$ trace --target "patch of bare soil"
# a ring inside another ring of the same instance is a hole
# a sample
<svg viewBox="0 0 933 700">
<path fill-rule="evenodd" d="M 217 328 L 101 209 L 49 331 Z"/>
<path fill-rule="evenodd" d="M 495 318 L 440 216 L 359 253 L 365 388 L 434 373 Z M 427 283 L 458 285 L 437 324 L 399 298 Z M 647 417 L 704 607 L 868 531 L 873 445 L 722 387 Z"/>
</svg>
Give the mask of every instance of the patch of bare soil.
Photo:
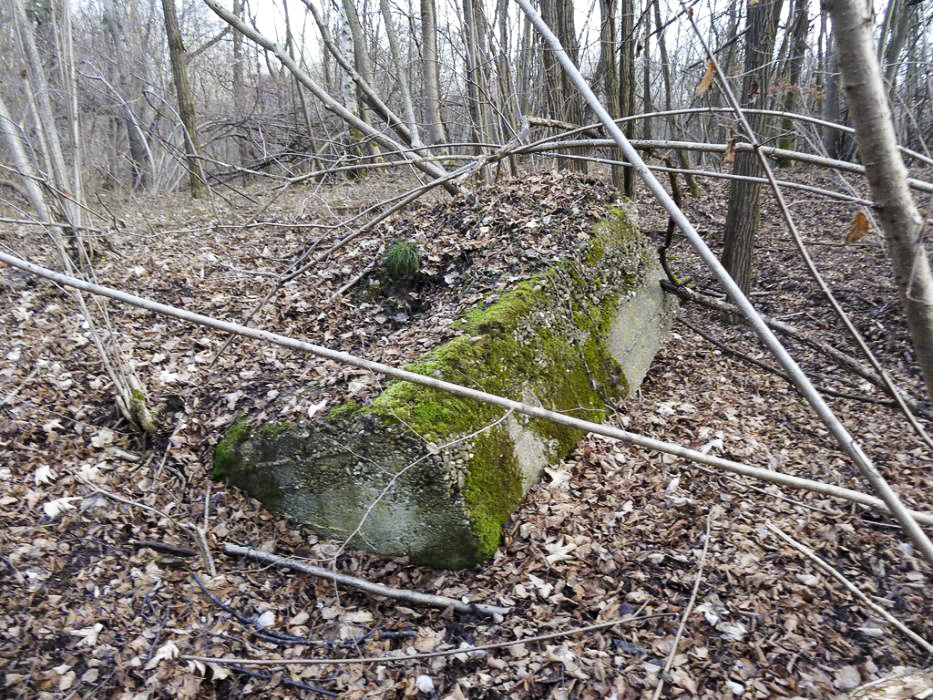
<svg viewBox="0 0 933 700">
<path fill-rule="evenodd" d="M 661 677 L 668 697 L 826 697 L 900 670 L 930 664 L 920 649 L 766 527 L 773 524 L 808 546 L 879 604 L 924 638 L 933 638 L 929 572 L 886 518 L 831 499 L 714 473 L 682 460 L 591 437 L 534 489 L 507 529 L 496 559 L 477 570 L 445 573 L 354 551 L 332 558 L 336 545 L 262 511 L 256 502 L 209 479 L 212 446 L 236 415 L 306 419 L 346 399 L 365 401 L 382 389 L 383 379 L 355 369 L 239 339 L 215 359 L 226 337 L 109 302 L 112 324 L 163 411 L 163 433 L 140 445 L 115 414 L 106 377 L 71 300 L 60 288 L 9 274 L 2 295 L 0 379 L 0 664 L 6 697 L 339 697 L 558 698 L 650 697 Z M 400 215 L 286 283 L 250 324 L 400 366 L 451 335 L 450 323 L 470 305 L 574 249 L 576 239 L 610 204 L 605 185 L 569 176 L 531 175 L 480 193 L 472 205 L 444 200 Z M 338 221 L 392 195 L 407 185 L 385 181 L 291 191 L 263 213 L 259 226 L 241 226 L 257 205 L 193 205 L 179 196 L 111 204 L 122 223 L 97 261 L 98 279 L 106 284 L 217 317 L 239 321 L 298 257 L 310 260 L 348 232 Z M 774 364 L 743 326 L 724 326 L 718 314 L 685 303 L 679 323 L 637 396 L 616 408 L 614 425 L 772 469 L 864 490 L 852 468 L 787 381 L 733 352 Z M 842 246 L 854 207 L 787 191 L 816 261 L 874 350 L 906 391 L 919 400 L 923 393 L 877 234 L 858 245 Z M 931 455 L 879 392 L 803 346 L 790 347 L 817 383 L 854 398 L 830 398 L 831 404 L 906 501 L 919 510 L 933 510 Z M 755 300 L 767 312 L 855 354 L 798 260 L 772 201 L 765 198 Z M 501 620 L 408 606 L 220 553 L 225 542 L 249 545 L 390 585 L 515 608 Z M 421 249 L 422 271 L 413 284 L 385 285 L 379 265 L 380 249 L 398 239 L 415 240 Z M 687 209 L 712 244 L 721 242 L 727 187 L 713 182 Z M 181 656 L 316 659 L 319 663 L 288 667 L 186 662 Z M 671 253 L 677 275 L 691 275 L 698 289 L 716 288 L 680 239 Z M 8 228 L 0 236 L 6 247 L 49 263 L 36 233 Z M 630 622 L 479 652 L 470 647 L 564 632 L 631 616 Z M 643 229 L 663 232 L 666 219 L 642 191 L 639 198 Z M 190 526 L 205 526 L 218 574 L 210 577 Z M 703 562 L 696 598 L 669 671 L 663 671 Z M 399 662 L 348 659 L 451 652 Z M 796 170 L 794 178 L 829 185 L 826 175 Z"/>
</svg>

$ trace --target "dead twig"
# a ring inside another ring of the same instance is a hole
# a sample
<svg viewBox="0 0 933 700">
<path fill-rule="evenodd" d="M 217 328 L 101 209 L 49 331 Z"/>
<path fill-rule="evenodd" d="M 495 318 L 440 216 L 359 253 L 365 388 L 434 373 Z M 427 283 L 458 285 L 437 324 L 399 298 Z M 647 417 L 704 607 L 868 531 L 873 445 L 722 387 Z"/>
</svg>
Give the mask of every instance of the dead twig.
<svg viewBox="0 0 933 700">
<path fill-rule="evenodd" d="M 371 582 L 364 579 L 343 574 L 288 558 L 279 556 L 251 548 L 228 543 L 224 545 L 224 553 L 242 556 L 288 568 L 322 578 L 375 595 L 403 601 L 417 605 L 440 608 L 453 608 L 456 612 L 478 614 L 495 617 L 508 614 L 512 608 L 476 603 L 467 603 L 449 597 L 395 588 Z"/>
<path fill-rule="evenodd" d="M 834 568 L 818 556 L 813 550 L 792 538 L 771 522 L 766 522 L 765 526 L 787 544 L 806 557 L 838 581 L 861 602 L 909 638 L 919 646 L 928 654 L 933 654 L 933 646 L 922 637 L 908 628 L 887 611 L 872 601 L 859 589 Z"/>
<path fill-rule="evenodd" d="M 368 273 L 376 267 L 376 260 L 374 259 L 365 267 L 355 277 L 345 284 L 332 294 L 328 301 L 331 303 L 341 296 L 347 291 L 352 288 L 362 280 Z"/>
<path fill-rule="evenodd" d="M 282 677 L 278 681 L 281 685 L 319 694 L 328 697 L 339 697 L 338 693 L 328 690 L 303 683 L 287 677 Z M 273 674 L 254 671 L 228 664 L 227 668 L 232 672 L 250 677 L 268 681 L 273 679 Z"/>
<path fill-rule="evenodd" d="M 198 552 L 190 548 L 156 541 L 146 540 L 130 540 L 129 545 L 139 548 L 146 548 L 167 553 L 181 557 L 190 557 L 197 556 Z"/>
<path fill-rule="evenodd" d="M 766 363 L 751 357 L 744 353 L 728 346 L 691 324 L 683 318 L 679 317 L 675 320 L 723 352 L 783 379 L 796 389 L 792 379 L 784 372 Z M 813 385 L 823 394 L 839 398 L 891 407 L 897 407 L 894 402 L 853 394 L 837 391 L 821 385 Z"/>
<path fill-rule="evenodd" d="M 197 585 L 208 600 L 241 623 L 253 628 L 253 634 L 263 641 L 275 644 L 312 645 L 316 643 L 312 640 L 280 632 L 260 626 L 257 622 L 257 617 L 246 615 L 220 600 L 217 596 L 212 593 L 198 576 L 194 575 L 193 577 Z"/>
<path fill-rule="evenodd" d="M 789 324 L 763 315 L 762 318 L 769 327 L 776 332 L 805 344 L 830 358 L 837 364 L 848 369 L 858 376 L 890 395 L 887 383 L 872 370 L 861 364 L 858 360 L 830 345 L 814 338 Z M 668 292 L 711 309 L 735 315 L 742 313 L 737 307 L 725 301 L 685 287 L 676 286 L 662 281 L 661 286 Z M 904 396 L 906 402 L 913 412 L 921 415 L 928 419 L 933 419 L 933 412 L 923 405 Z"/>
<path fill-rule="evenodd" d="M 690 598 L 682 616 L 668 657 L 653 695 L 653 700 L 657 700 L 660 696 L 664 685 L 664 674 L 668 674 L 673 665 L 680 639 L 681 639 L 689 617 L 692 613 L 703 574 L 710 541 L 711 530 L 714 513 L 714 508 L 710 508 L 707 518 L 703 550 L 700 556 L 699 564 L 696 577 Z"/>
<path fill-rule="evenodd" d="M 240 664 L 263 666 L 288 665 L 343 665 L 400 662 L 450 656 L 474 654 L 491 650 L 567 637 L 622 625 L 626 625 L 651 619 L 671 616 L 668 612 L 641 616 L 636 615 L 595 624 L 521 639 L 475 646 L 468 646 L 433 652 L 392 656 L 315 659 L 304 658 L 296 659 L 255 659 L 228 657 L 207 657 L 191 655 L 182 655 L 177 658 L 181 660 L 199 661 L 207 663 Z"/>
</svg>

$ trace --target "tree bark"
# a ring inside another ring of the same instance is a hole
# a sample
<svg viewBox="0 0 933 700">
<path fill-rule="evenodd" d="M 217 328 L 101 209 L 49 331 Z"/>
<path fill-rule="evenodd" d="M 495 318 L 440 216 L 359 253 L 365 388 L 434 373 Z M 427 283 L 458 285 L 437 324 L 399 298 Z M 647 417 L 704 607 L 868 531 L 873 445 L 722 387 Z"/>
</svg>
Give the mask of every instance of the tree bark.
<svg viewBox="0 0 933 700">
<path fill-rule="evenodd" d="M 136 117 L 133 113 L 128 100 L 123 100 L 124 115 L 122 121 L 126 131 L 132 171 L 132 186 L 134 190 L 145 190 L 151 186 L 154 167 L 149 149 Z M 125 36 L 125 31 L 114 0 L 105 0 L 103 8 L 103 22 L 111 40 L 115 56 L 128 57 Z M 132 94 L 134 82 L 127 68 L 127 61 L 115 60 L 120 89 L 126 95 Z"/>
<path fill-rule="evenodd" d="M 437 44 L 437 34 L 435 0 L 420 0 L 421 18 L 423 78 L 425 94 L 427 120 L 429 124 L 429 132 L 432 145 L 446 144 L 445 130 L 441 110 L 439 70 Z"/>
<path fill-rule="evenodd" d="M 635 65 L 635 36 L 634 19 L 635 13 L 634 0 L 621 0 L 621 25 L 620 29 L 621 57 L 619 68 L 620 110 L 620 117 L 628 117 L 635 113 L 636 78 Z M 636 174 L 634 169 L 630 167 L 624 169 L 623 178 L 623 194 L 629 198 L 634 198 L 635 194 Z M 621 128 L 627 139 L 635 138 L 636 122 L 628 121 L 622 124 Z"/>
<path fill-rule="evenodd" d="M 380 8 L 385 24 L 391 54 L 396 67 L 396 73 L 400 90 L 404 114 L 410 134 L 410 140 L 413 147 L 420 148 L 423 144 L 420 137 L 408 80 L 408 68 L 402 61 L 394 19 L 392 15 L 388 0 L 380 0 Z"/>
<path fill-rule="evenodd" d="M 664 89 L 665 105 L 666 112 L 672 110 L 672 84 L 669 55 L 667 50 L 659 0 L 651 0 L 654 12 L 655 24 L 658 29 L 657 38 Z M 688 151 L 678 150 L 676 154 L 680 167 L 688 172 L 683 175 L 692 196 L 696 199 L 701 195 L 702 191 L 694 175 L 690 172 L 691 168 Z M 677 118 L 672 116 L 670 120 L 671 133 L 681 137 L 682 131 L 677 122 Z"/>
<path fill-rule="evenodd" d="M 343 5 L 352 40 L 355 69 L 365 83 L 373 85 L 373 74 L 361 23 L 355 3 L 351 0 L 343 0 Z M 371 121 L 364 92 L 357 84 L 356 94 L 358 113 L 360 120 L 370 125 Z M 366 145 L 366 150 L 372 155 L 378 155 L 380 150 L 377 144 L 370 141 Z"/>
<path fill-rule="evenodd" d="M 754 254 L 754 242 L 760 219 L 759 202 L 761 183 L 744 180 L 735 180 L 731 185 L 725 232 L 725 240 L 722 263 L 743 292 L 747 294 L 752 285 L 752 269 Z M 745 73 L 743 81 L 742 100 L 743 106 L 755 106 L 768 94 L 770 69 L 769 65 L 772 54 L 782 0 L 760 0 L 754 3 L 749 0 L 747 10 Z M 746 177 L 760 177 L 761 166 L 755 153 L 738 153 L 735 158 L 734 174 Z M 760 136 L 765 123 L 765 115 L 754 112 L 748 115 L 748 120 L 754 132 Z"/>
<path fill-rule="evenodd" d="M 803 63 L 807 47 L 807 37 L 809 28 L 808 15 L 808 0 L 796 0 L 794 13 L 793 40 L 789 46 L 790 55 L 787 62 L 788 67 L 787 90 L 784 105 L 784 111 L 791 113 L 796 112 L 800 93 L 800 80 Z M 782 132 L 778 142 L 778 147 L 789 150 L 794 150 L 795 144 L 795 125 L 792 119 L 786 117 L 782 122 Z M 788 167 L 791 163 L 782 159 L 777 162 L 782 167 Z"/>
<path fill-rule="evenodd" d="M 933 283 L 923 237 L 924 222 L 908 189 L 907 172 L 896 143 L 892 118 L 880 69 L 872 44 L 872 23 L 869 7 L 858 0 L 823 0 L 823 7 L 831 13 L 844 86 L 856 131 L 856 138 L 878 217 L 883 229 L 894 276 L 920 368 L 924 378 L 928 398 L 933 398 Z"/>
<path fill-rule="evenodd" d="M 207 196 L 208 192 L 200 158 L 200 144 L 196 112 L 187 73 L 187 54 L 182 38 L 177 17 L 174 0 L 162 0 L 165 26 L 178 105 L 179 115 L 184 129 L 185 157 L 189 174 L 189 185 L 192 198 L 202 198 Z"/>
<path fill-rule="evenodd" d="M 621 110 L 618 65 L 616 58 L 618 44 L 616 26 L 616 0 L 600 0 L 601 23 L 600 28 L 600 41 L 601 55 L 599 61 L 599 68 L 602 72 L 606 97 L 607 108 L 612 118 L 621 118 Z M 625 167 L 618 165 L 611 165 L 611 178 L 616 191 L 624 192 L 625 182 Z M 613 160 L 624 160 L 620 149 L 614 147 L 612 156 Z"/>
<path fill-rule="evenodd" d="M 827 50 L 827 68 L 825 76 L 825 86 L 823 102 L 823 119 L 830 122 L 840 123 L 839 66 L 835 38 L 837 30 L 834 25 L 829 34 Z M 838 158 L 841 151 L 841 142 L 843 138 L 837 130 L 830 128 L 824 128 L 822 134 L 822 143 L 828 157 L 833 158 Z"/>
<path fill-rule="evenodd" d="M 583 104 L 582 99 L 570 80 L 550 51 L 543 46 L 544 88 L 549 117 L 582 126 L 583 120 Z M 574 0 L 541 0 L 540 4 L 542 16 L 558 37 L 570 59 L 576 64 L 578 60 L 578 49 L 573 15 L 574 11 Z M 558 166 L 584 172 L 588 169 L 586 161 L 574 159 L 558 159 Z"/>
<path fill-rule="evenodd" d="M 481 143 L 488 143 L 490 139 L 490 121 L 487 84 L 485 70 L 480 64 L 482 55 L 480 41 L 482 12 L 481 7 L 476 5 L 473 0 L 463 0 L 463 27 L 466 64 L 466 82 L 468 107 L 472 123 L 474 141 Z M 492 174 L 490 168 L 484 166 L 481 171 L 485 184 L 492 184 Z M 476 153 L 483 153 L 487 150 L 478 145 Z"/>
</svg>

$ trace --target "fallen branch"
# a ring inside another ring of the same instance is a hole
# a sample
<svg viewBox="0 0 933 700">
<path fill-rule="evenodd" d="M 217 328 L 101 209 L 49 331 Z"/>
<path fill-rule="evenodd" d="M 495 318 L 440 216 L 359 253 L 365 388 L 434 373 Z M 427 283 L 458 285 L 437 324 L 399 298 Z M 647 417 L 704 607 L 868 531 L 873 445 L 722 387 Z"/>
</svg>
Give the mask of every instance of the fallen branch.
<svg viewBox="0 0 933 700">
<path fill-rule="evenodd" d="M 355 276 L 332 294 L 328 301 L 331 303 L 341 296 L 347 291 L 355 286 L 375 268 L 377 261 L 374 259 Z"/>
<path fill-rule="evenodd" d="M 393 588 L 298 561 L 294 559 L 277 556 L 263 551 L 231 544 L 224 544 L 225 553 L 238 555 L 281 566 L 322 578 L 375 595 L 386 597 L 426 607 L 451 608 L 461 613 L 477 613 L 487 616 L 501 616 L 509 613 L 511 608 L 483 604 L 465 603 L 459 600 L 443 596 Z"/>
<path fill-rule="evenodd" d="M 167 553 L 181 557 L 192 557 L 197 556 L 198 552 L 190 548 L 156 541 L 146 540 L 130 540 L 129 545 L 139 548 L 146 548 Z"/>
<path fill-rule="evenodd" d="M 908 628 L 887 611 L 872 601 L 859 589 L 834 568 L 818 556 L 813 550 L 792 538 L 771 522 L 766 522 L 766 527 L 787 544 L 812 561 L 818 566 L 842 584 L 851 593 L 869 608 L 920 646 L 928 655 L 933 653 L 933 646 L 922 637 Z"/>
<path fill-rule="evenodd" d="M 288 677 L 283 676 L 278 679 L 278 683 L 284 686 L 315 693 L 328 697 L 339 697 L 339 694 L 335 692 L 300 682 Z M 232 665 L 227 665 L 227 668 L 234 673 L 241 674 L 253 678 L 257 678 L 267 682 L 275 679 L 275 674 L 252 671 Z"/>
<path fill-rule="evenodd" d="M 395 656 L 337 658 L 314 659 L 310 658 L 268 659 L 254 659 L 234 657 L 209 657 L 190 655 L 180 655 L 178 659 L 210 663 L 235 664 L 245 664 L 259 666 L 292 665 L 348 665 L 415 661 L 441 657 L 472 654 L 577 635 L 621 625 L 625 625 L 652 619 L 672 616 L 667 613 L 663 613 L 640 616 L 636 615 L 566 630 L 514 640 L 474 646 L 468 646 L 439 651 Z"/>
<path fill-rule="evenodd" d="M 259 626 L 256 616 L 251 617 L 240 612 L 231 606 L 226 604 L 210 591 L 197 575 L 192 576 L 197 585 L 208 600 L 229 614 L 239 622 L 250 627 L 254 628 L 252 632 L 258 639 L 275 644 L 286 645 L 311 645 L 315 642 L 305 638 L 279 632 L 275 630 Z"/>
</svg>

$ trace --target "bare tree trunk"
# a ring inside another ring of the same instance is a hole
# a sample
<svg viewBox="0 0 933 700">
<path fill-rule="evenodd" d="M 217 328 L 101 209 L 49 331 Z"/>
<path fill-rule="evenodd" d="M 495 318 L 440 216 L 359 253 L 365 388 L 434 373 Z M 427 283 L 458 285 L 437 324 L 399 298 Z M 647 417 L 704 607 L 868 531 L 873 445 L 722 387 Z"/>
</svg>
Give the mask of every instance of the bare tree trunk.
<svg viewBox="0 0 933 700">
<path fill-rule="evenodd" d="M 248 127 L 245 117 L 246 106 L 244 92 L 244 75 L 243 36 L 238 32 L 233 32 L 233 56 L 232 75 L 233 83 L 232 90 L 234 111 L 236 116 L 243 124 L 243 131 L 246 132 Z M 237 152 L 240 166 L 244 166 L 249 161 L 249 149 L 245 139 L 246 133 L 242 133 L 237 139 Z M 243 16 L 243 0 L 233 0 L 233 12 L 238 18 Z"/>
<path fill-rule="evenodd" d="M 321 170 L 317 146 L 315 142 L 313 125 L 303 86 L 296 76 L 292 77 L 303 120 L 303 125 L 307 134 L 307 147 L 310 152 L 313 170 Z M 287 0 L 283 0 L 283 13 L 285 21 L 288 51 L 294 61 L 294 43 Z M 242 41 L 243 35 L 235 30 L 233 34 Z"/>
<path fill-rule="evenodd" d="M 187 55 L 178 23 L 174 0 L 162 0 L 164 19 L 180 117 L 183 124 L 190 193 L 193 198 L 202 198 L 207 196 L 208 192 L 199 155 L 200 146 L 196 112 L 187 74 Z"/>
<path fill-rule="evenodd" d="M 924 378 L 928 398 L 933 398 L 933 283 L 923 237 L 924 223 L 907 186 L 907 172 L 896 143 L 891 114 L 881 73 L 872 45 L 870 8 L 857 0 L 823 0 L 823 7 L 831 13 L 846 95 L 850 105 L 858 144 L 877 213 L 883 229 L 895 279 L 917 357 Z"/>
<path fill-rule="evenodd" d="M 583 124 L 583 104 L 582 99 L 570 80 L 550 51 L 543 47 L 543 59 L 545 87 L 545 95 L 548 106 L 548 115 L 553 118 L 574 124 Z M 578 49 L 574 21 L 574 4 L 572 0 L 541 0 L 540 4 L 542 17 L 559 38 L 569 57 L 575 64 L 578 60 Z M 559 159 L 558 166 L 586 172 L 586 161 L 574 159 Z"/>
<path fill-rule="evenodd" d="M 620 91 L 620 116 L 625 117 L 632 116 L 635 112 L 636 79 L 635 62 L 635 46 L 636 40 L 634 22 L 635 13 L 634 0 L 621 0 L 621 24 L 620 31 L 621 51 L 619 87 Z M 630 199 L 635 197 L 636 174 L 633 168 L 625 168 L 623 176 L 623 194 Z M 627 138 L 635 138 L 635 122 L 627 121 L 620 127 Z"/>
<path fill-rule="evenodd" d="M 534 108 L 531 98 L 531 88 L 535 63 L 534 39 L 536 35 L 529 19 L 525 17 L 522 24 L 523 30 L 520 44 L 517 74 L 519 102 L 519 112 L 526 115 Z"/>
<path fill-rule="evenodd" d="M 106 371 L 114 385 L 116 404 L 125 418 L 144 432 L 153 432 L 157 424 L 148 403 L 148 398 L 130 363 L 124 360 L 121 349 L 116 343 L 112 331 L 105 334 L 98 330 L 101 326 L 110 330 L 106 307 L 98 306 L 99 322 L 92 314 L 80 292 L 75 292 L 74 296 L 91 334 L 93 342 Z M 51 210 L 39 185 L 40 180 L 26 154 L 19 130 L 13 121 L 5 103 L 0 95 L 0 136 L 10 152 L 23 180 L 27 196 L 42 222 L 51 222 Z M 44 136 L 47 142 L 59 144 L 57 169 L 66 170 L 56 126 L 51 114 L 45 112 L 47 97 L 36 105 L 36 112 L 43 117 L 44 124 L 39 124 L 40 131 L 49 130 Z M 74 275 L 76 267 L 57 228 L 49 226 L 49 232 L 64 271 Z M 23 44 L 36 49 L 28 17 L 17 17 L 18 28 Z M 41 65 L 29 65 L 28 80 L 38 79 L 43 87 L 47 84 Z M 74 245 L 81 260 L 89 267 L 88 257 L 84 252 L 80 238 L 75 235 Z M 63 214 L 70 225 L 77 226 L 74 220 L 68 219 L 71 207 L 62 207 Z M 31 64 L 31 57 L 39 58 L 36 50 L 34 56 L 27 50 L 27 64 Z M 21 10 L 22 6 L 15 0 L 14 9 Z M 31 93 L 42 93 L 36 85 Z M 58 182 L 53 182 L 60 190 L 64 185 Z M 65 65 L 65 70 L 73 71 L 73 66 Z M 105 342 L 104 337 L 110 338 L 110 343 Z M 66 54 L 65 63 L 70 63 Z M 63 201 L 72 205 L 71 200 Z"/>
<path fill-rule="evenodd" d="M 496 17 L 499 33 L 498 45 L 496 55 L 496 66 L 500 120 L 500 129 L 503 135 L 503 142 L 507 141 L 517 129 L 517 125 L 521 122 L 521 117 L 509 56 L 508 8 L 509 4 L 508 0 L 498 0 L 496 11 Z M 517 174 L 518 170 L 516 159 L 510 156 L 507 160 L 501 161 L 500 166 L 506 177 Z"/>
<path fill-rule="evenodd" d="M 124 113 L 123 122 L 126 132 L 133 177 L 132 186 L 134 190 L 145 190 L 151 185 L 154 166 L 149 149 L 136 117 L 127 99 L 123 99 Z M 115 56 L 122 57 L 128 56 L 128 51 L 126 46 L 125 31 L 114 0 L 105 0 L 103 10 L 103 20 L 111 40 Z M 126 98 L 133 92 L 133 81 L 124 59 L 115 61 L 120 88 Z"/>
<path fill-rule="evenodd" d="M 342 0 L 343 6 L 352 40 L 354 61 L 355 68 L 363 80 L 369 85 L 373 85 L 373 75 L 366 44 L 365 38 L 357 9 L 353 0 Z M 367 102 L 363 90 L 357 85 L 356 93 L 357 113 L 361 121 L 371 124 Z M 365 150 L 372 155 L 378 155 L 380 151 L 379 147 L 376 143 L 368 142 Z M 358 135 L 361 139 L 363 134 Z"/>
<path fill-rule="evenodd" d="M 490 139 L 490 125 L 488 95 L 488 88 L 485 71 L 480 65 L 481 52 L 479 39 L 481 28 L 477 26 L 481 17 L 481 10 L 474 5 L 474 0 L 463 0 L 463 20 L 466 63 L 466 81 L 468 106 L 472 122 L 474 140 L 480 143 L 487 143 Z M 485 184 L 492 184 L 492 173 L 489 167 L 482 167 L 482 175 Z M 482 147 L 477 147 L 477 152 L 481 153 L 486 150 Z"/>
<path fill-rule="evenodd" d="M 801 71 L 807 47 L 807 37 L 809 28 L 808 15 L 808 0 L 796 0 L 794 13 L 793 40 L 790 44 L 790 55 L 787 61 L 788 70 L 787 89 L 784 105 L 784 111 L 791 113 L 796 111 L 799 100 Z M 782 132 L 778 142 L 779 147 L 788 150 L 794 150 L 795 144 L 795 125 L 793 119 L 785 118 L 782 123 Z M 792 162 L 788 159 L 781 159 L 777 162 L 783 167 L 788 167 Z"/>
<path fill-rule="evenodd" d="M 650 11 L 646 8 L 642 16 L 644 24 L 644 29 L 642 49 L 642 89 L 643 93 L 642 100 L 642 113 L 648 113 L 653 111 L 651 91 L 651 70 L 650 51 L 651 29 L 652 24 Z M 652 139 L 651 119 L 645 118 L 642 124 L 642 138 L 648 140 Z"/>
<path fill-rule="evenodd" d="M 52 182 L 57 188 L 71 192 L 73 187 L 65 160 L 51 102 L 48 84 L 35 40 L 31 23 L 24 10 L 21 0 L 12 0 L 14 19 L 24 52 L 29 89 L 33 98 L 35 114 L 51 173 Z M 69 223 L 75 225 L 79 224 L 79 211 L 77 206 L 72 200 L 62 199 L 60 203 L 63 215 Z M 77 237 L 79 231 L 74 229 L 73 234 Z"/>
<path fill-rule="evenodd" d="M 760 216 L 759 200 L 761 185 L 760 181 L 736 180 L 731 184 L 722 263 L 743 292 L 747 294 L 752 285 L 752 267 L 754 255 L 754 243 Z M 749 0 L 747 10 L 746 51 L 742 98 L 743 106 L 757 106 L 768 93 L 770 65 L 782 0 Z M 760 177 L 761 166 L 755 153 L 738 153 L 735 159 L 734 174 L 746 177 Z M 752 113 L 747 116 L 752 129 L 757 134 L 761 134 L 765 121 L 764 115 Z"/>
<path fill-rule="evenodd" d="M 616 58 L 618 44 L 616 28 L 616 0 L 600 0 L 600 41 L 601 55 L 599 61 L 604 80 L 604 88 L 606 93 L 608 111 L 613 118 L 621 117 L 618 64 Z M 613 185 L 617 191 L 622 192 L 625 186 L 625 167 L 617 165 L 611 165 L 611 176 Z M 623 160 L 621 149 L 614 148 L 612 156 L 614 160 Z"/>
<path fill-rule="evenodd" d="M 400 153 L 417 168 L 434 178 L 439 178 L 449 175 L 444 169 L 424 159 L 416 152 L 408 152 L 403 145 L 393 139 L 388 135 L 374 128 L 342 105 L 316 82 L 278 45 L 266 37 L 257 30 L 236 17 L 216 0 L 202 0 L 216 14 L 238 31 L 275 56 L 325 107 L 351 127 L 389 149 Z M 462 194 L 464 189 L 446 179 L 443 185 L 451 194 Z"/>
<path fill-rule="evenodd" d="M 52 222 L 52 213 L 47 205 L 39 184 L 40 178 L 36 176 L 32 163 L 27 156 L 19 129 L 12 117 L 0 91 L 0 141 L 7 146 L 13 165 L 19 173 L 24 191 L 30 204 L 36 212 L 39 220 L 43 222 Z"/>
<path fill-rule="evenodd" d="M 839 124 L 840 118 L 839 71 L 839 65 L 835 37 L 837 30 L 834 25 L 828 39 L 824 97 L 823 106 L 823 120 Z M 827 126 L 823 129 L 822 138 L 823 146 L 829 158 L 838 158 L 841 151 L 841 141 L 840 132 Z"/>
<path fill-rule="evenodd" d="M 408 80 L 408 67 L 402 61 L 394 19 L 392 15 L 388 0 L 380 0 L 380 7 L 384 22 L 392 57 L 396 67 L 396 74 L 402 99 L 403 111 L 410 133 L 410 140 L 413 147 L 419 148 L 424 145 L 420 137 Z"/>
<path fill-rule="evenodd" d="M 672 111 L 672 85 L 670 63 L 660 9 L 659 0 L 652 0 L 655 20 L 655 24 L 658 29 L 657 41 L 661 62 L 662 77 L 664 86 L 665 110 Z M 701 195 L 702 191 L 694 175 L 689 172 L 683 175 L 692 196 L 697 198 Z M 678 149 L 675 156 L 678 160 L 680 167 L 688 172 L 691 168 L 688 151 L 682 149 Z M 672 131 L 680 132 L 676 117 L 671 117 Z"/>
<path fill-rule="evenodd" d="M 420 0 L 421 17 L 423 78 L 425 94 L 427 118 L 429 125 L 430 138 L 433 145 L 446 143 L 445 129 L 440 107 L 441 103 L 437 41 L 437 33 L 435 0 Z"/>
</svg>

